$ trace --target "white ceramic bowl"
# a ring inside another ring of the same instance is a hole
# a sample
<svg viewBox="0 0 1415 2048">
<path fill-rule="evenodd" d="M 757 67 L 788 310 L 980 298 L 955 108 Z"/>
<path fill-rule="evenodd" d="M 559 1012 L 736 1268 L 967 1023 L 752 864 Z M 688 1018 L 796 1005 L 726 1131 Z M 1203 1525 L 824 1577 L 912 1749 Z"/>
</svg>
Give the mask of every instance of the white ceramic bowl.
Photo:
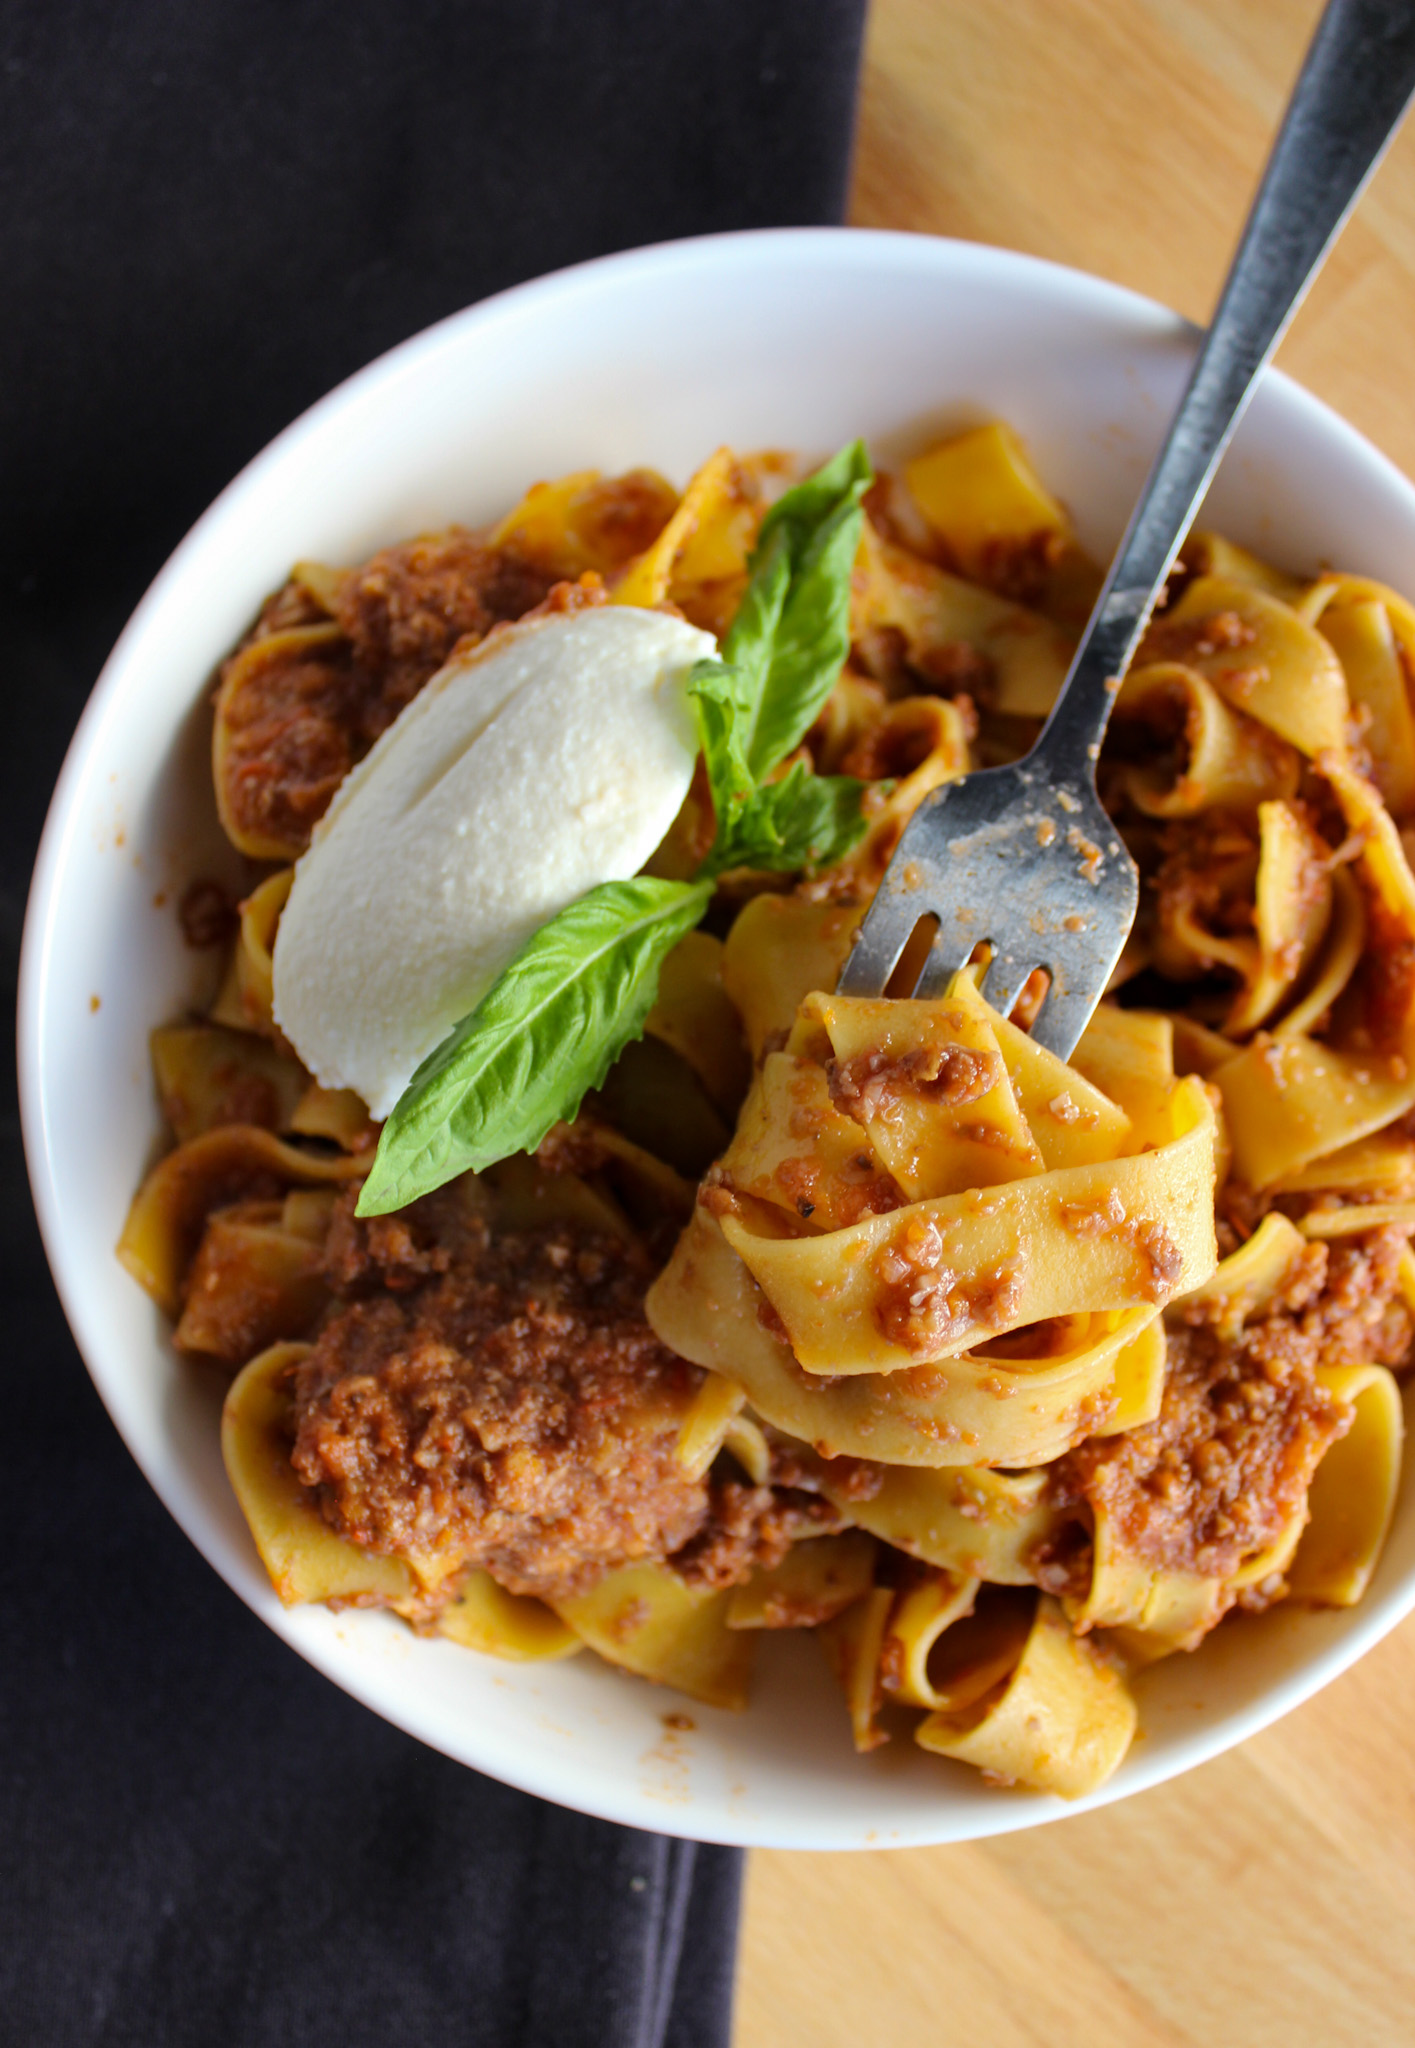
<svg viewBox="0 0 1415 2048">
<path fill-rule="evenodd" d="M 768 1639 L 745 1716 L 693 1707 L 691 1733 L 664 1728 L 677 1699 L 585 1656 L 563 1665 L 518 1667 L 415 1636 L 386 1616 L 279 1607 L 221 1470 L 213 1395 L 174 1355 L 163 1321 L 112 1256 L 126 1207 L 157 1136 L 146 1034 L 193 998 L 194 958 L 181 944 L 170 901 L 185 879 L 230 865 L 214 823 L 206 762 L 209 672 L 298 556 L 355 561 L 383 543 L 454 520 L 484 522 L 535 479 L 581 467 L 653 464 L 680 482 L 719 442 L 824 453 L 862 432 L 885 461 L 948 429 L 999 415 L 1016 425 L 1097 556 L 1113 548 L 1191 358 L 1194 331 L 1165 309 L 1084 275 L 995 249 L 878 232 L 788 231 L 704 239 L 611 257 L 505 293 L 414 338 L 345 384 L 288 429 L 217 500 L 158 576 L 112 653 L 77 731 L 52 804 L 28 909 L 21 986 L 21 1079 L 25 1136 L 40 1222 L 67 1315 L 104 1401 L 145 1474 L 202 1553 L 272 1629 L 349 1693 L 427 1743 L 496 1777 L 570 1806 L 651 1829 L 740 1844 L 841 1848 L 973 1839 L 1079 1810 L 1049 1796 L 986 1789 L 974 1774 L 898 1740 L 866 1759 L 852 1754 L 842 1705 L 810 1640 Z M 1364 1603 L 1345 1613 L 1286 1610 L 1226 1625 L 1197 1655 L 1173 1657 L 1140 1680 L 1143 1733 L 1119 1774 L 1085 1808 L 1173 1777 L 1259 1729 L 1332 1679 L 1415 1605 L 1415 1504 L 1408 1484 L 1380 1571 Z M 1211 523 L 1298 570 L 1339 562 L 1415 591 L 1415 489 L 1350 428 L 1282 376 L 1267 377 L 1212 495 Z"/>
</svg>

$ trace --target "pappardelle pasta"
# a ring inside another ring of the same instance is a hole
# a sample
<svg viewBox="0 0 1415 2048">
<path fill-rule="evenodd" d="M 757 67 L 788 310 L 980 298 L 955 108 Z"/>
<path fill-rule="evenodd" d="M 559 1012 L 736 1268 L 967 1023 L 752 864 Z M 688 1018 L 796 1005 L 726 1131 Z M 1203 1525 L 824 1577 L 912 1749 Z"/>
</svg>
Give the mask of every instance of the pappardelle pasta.
<svg viewBox="0 0 1415 2048">
<path fill-rule="evenodd" d="M 544 1140 L 383 1214 L 356 1213 L 381 1133 L 360 1095 L 309 1072 L 277 1022 L 274 950 L 296 868 L 345 780 L 447 664 L 548 617 L 616 604 L 666 612 L 721 640 L 741 605 L 764 516 L 800 472 L 790 457 L 715 454 L 681 494 L 648 470 L 540 484 L 488 531 L 452 530 L 388 549 L 356 570 L 300 563 L 224 666 L 215 705 L 214 800 L 250 878 L 238 907 L 204 884 L 185 906 L 194 938 L 226 949 L 212 1006 L 153 1034 L 156 1084 L 173 1143 L 137 1191 L 118 1254 L 173 1322 L 179 1351 L 228 1375 L 222 1442 L 231 1481 L 279 1598 L 392 1608 L 415 1628 L 503 1658 L 600 1657 L 714 1706 L 742 1707 L 761 1631 L 804 1627 L 819 1635 L 861 1752 L 899 1736 L 1009 1783 L 1080 1797 L 1117 1768 L 1136 1730 L 1135 1671 L 1197 1644 L 1233 1610 L 1359 1601 L 1378 1562 L 1401 1475 L 1401 1373 L 1415 1338 L 1415 708 L 1415 607 L 1361 576 L 1292 577 L 1215 534 L 1193 533 L 1119 698 L 1099 770 L 1103 798 L 1143 871 L 1142 912 L 1107 999 L 1065 1065 L 1029 1038 L 1044 982 L 999 1016 L 968 966 L 939 1001 L 835 995 L 839 967 L 908 816 L 939 783 L 1026 751 L 1056 694 L 1100 577 L 1013 433 L 995 424 L 954 437 L 870 485 L 849 577 L 849 656 L 799 746 L 765 775 L 768 787 L 804 769 L 864 789 L 848 851 L 788 873 L 741 864 L 712 873 L 708 916 L 669 950 L 643 1032 Z M 644 874 L 670 880 L 703 873 L 715 804 L 703 763 Z"/>
</svg>

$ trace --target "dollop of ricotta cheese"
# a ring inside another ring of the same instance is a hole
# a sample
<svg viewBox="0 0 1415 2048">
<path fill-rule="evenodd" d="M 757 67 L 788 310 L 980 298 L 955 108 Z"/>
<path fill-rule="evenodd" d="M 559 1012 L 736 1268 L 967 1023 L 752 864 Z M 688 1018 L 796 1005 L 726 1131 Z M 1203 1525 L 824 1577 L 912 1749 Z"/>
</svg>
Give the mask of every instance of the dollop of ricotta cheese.
<svg viewBox="0 0 1415 2048">
<path fill-rule="evenodd" d="M 598 884 L 635 875 L 662 839 L 688 792 L 698 741 L 685 683 L 694 662 L 717 651 L 712 636 L 663 613 L 613 605 L 537 618 L 498 632 L 437 674 L 346 778 L 301 861 L 278 929 L 274 957 L 274 1017 L 309 1071 L 327 1088 L 354 1088 L 378 1119 L 389 1114 L 416 1069 L 478 1001 L 526 940 L 555 914 Z"/>
</svg>

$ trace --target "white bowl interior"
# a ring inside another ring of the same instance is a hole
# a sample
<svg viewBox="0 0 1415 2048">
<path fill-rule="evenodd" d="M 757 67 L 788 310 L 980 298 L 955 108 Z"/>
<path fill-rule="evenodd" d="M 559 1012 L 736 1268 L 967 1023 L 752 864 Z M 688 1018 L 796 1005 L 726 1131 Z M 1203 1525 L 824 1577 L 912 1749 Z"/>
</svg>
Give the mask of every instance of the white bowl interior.
<svg viewBox="0 0 1415 2048">
<path fill-rule="evenodd" d="M 839 1848 L 965 1840 L 1077 1811 L 1050 1796 L 987 1790 L 969 1769 L 925 1756 L 904 1735 L 867 1759 L 851 1753 L 841 1704 L 810 1641 L 768 1639 L 750 1712 L 740 1717 L 693 1706 L 690 1732 L 664 1725 L 681 1701 L 583 1656 L 567 1664 L 523 1668 L 417 1638 L 387 1617 L 278 1606 L 223 1476 L 213 1393 L 174 1356 L 162 1320 L 112 1256 L 127 1204 L 157 1137 L 146 1033 L 193 999 L 200 967 L 180 941 L 171 904 L 186 879 L 231 868 L 213 818 L 205 756 L 209 672 L 298 556 L 348 561 L 417 530 L 494 516 L 535 479 L 584 466 L 655 465 L 680 482 L 717 443 L 824 453 L 860 432 L 886 461 L 948 428 L 999 415 L 1014 423 L 1097 554 L 1114 546 L 1192 355 L 1193 331 L 1167 311 L 1085 276 L 1000 251 L 911 237 L 835 230 L 712 238 L 608 259 L 512 292 L 438 326 L 367 369 L 295 424 L 236 480 L 175 553 L 116 646 L 76 736 L 54 801 L 30 902 L 21 991 L 22 1100 L 39 1219 L 67 1311 L 99 1390 L 144 1472 L 193 1541 L 262 1619 L 338 1684 L 419 1738 L 487 1773 L 576 1808 L 661 1831 L 747 1844 Z M 1297 570 L 1336 562 L 1415 590 L 1415 490 L 1355 432 L 1281 376 L 1268 376 L 1213 492 L 1210 521 Z M 1415 1604 L 1415 1509 L 1408 1484 L 1378 1578 L 1361 1607 L 1341 1614 L 1283 1610 L 1227 1625 L 1195 1656 L 1170 1659 L 1141 1679 L 1143 1737 L 1093 1806 L 1155 1783 L 1212 1755 L 1289 1709 L 1346 1666 Z"/>
</svg>

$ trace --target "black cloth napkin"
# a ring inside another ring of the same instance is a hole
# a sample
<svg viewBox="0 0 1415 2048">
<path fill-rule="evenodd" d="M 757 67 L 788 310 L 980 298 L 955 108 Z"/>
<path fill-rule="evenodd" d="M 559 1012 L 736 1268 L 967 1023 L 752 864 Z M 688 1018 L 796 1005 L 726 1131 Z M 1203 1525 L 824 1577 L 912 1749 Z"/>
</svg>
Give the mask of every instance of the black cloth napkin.
<svg viewBox="0 0 1415 2048">
<path fill-rule="evenodd" d="M 0 940 L 12 983 L 29 871 L 49 791 L 74 722 L 117 630 L 176 539 L 235 470 L 302 407 L 386 346 L 499 286 L 617 247 L 717 228 L 836 221 L 844 202 L 864 0 L 124 0 L 0 0 L 0 811 Z M 3 1113 L 3 1402 L 0 1431 L 0 2042 L 30 2048 L 128 2048 L 555 2044 L 553 2048 L 713 2048 L 728 2038 L 740 1858 L 578 1817 L 509 1790 L 428 1752 L 342 1695 L 263 1630 L 190 1548 L 133 1467 L 92 1392 L 55 1302 L 28 1202 L 11 1089 Z"/>
</svg>

